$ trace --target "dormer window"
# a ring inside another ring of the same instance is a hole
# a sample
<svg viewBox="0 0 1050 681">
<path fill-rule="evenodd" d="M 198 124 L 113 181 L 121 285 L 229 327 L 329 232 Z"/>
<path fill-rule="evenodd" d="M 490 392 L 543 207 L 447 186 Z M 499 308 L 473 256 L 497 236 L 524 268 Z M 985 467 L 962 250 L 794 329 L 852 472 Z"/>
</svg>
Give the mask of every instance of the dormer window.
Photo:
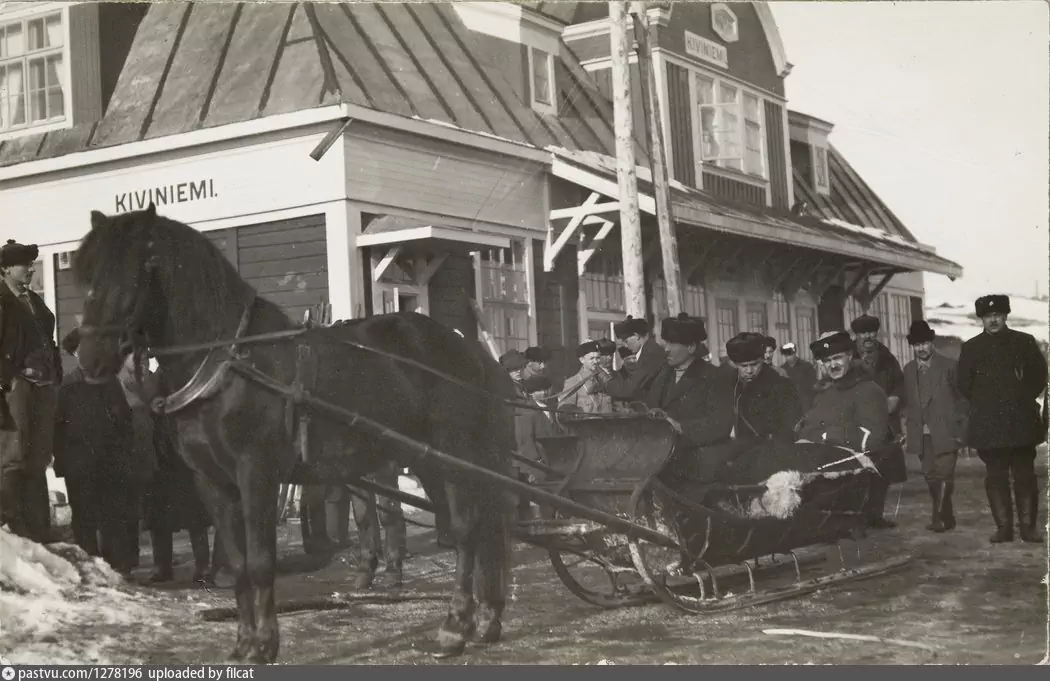
<svg viewBox="0 0 1050 681">
<path fill-rule="evenodd" d="M 813 162 L 812 166 L 813 170 L 813 184 L 819 194 L 826 195 L 830 195 L 830 184 L 828 168 L 828 159 L 826 147 L 820 146 L 813 146 Z"/>
<path fill-rule="evenodd" d="M 556 114 L 555 95 L 555 85 L 553 56 L 549 53 L 537 48 L 531 47 L 528 49 L 529 57 L 530 89 L 532 106 L 538 113 Z"/>
<path fill-rule="evenodd" d="M 65 57 L 66 43 L 63 15 L 61 11 L 4 21 L 0 14 L 0 133 L 63 121 L 67 115 L 67 65 Z"/>
<path fill-rule="evenodd" d="M 763 118 L 762 99 L 730 82 L 697 73 L 695 77 L 695 85 L 701 142 L 701 155 L 704 163 L 738 171 L 761 178 L 765 177 Z"/>
</svg>

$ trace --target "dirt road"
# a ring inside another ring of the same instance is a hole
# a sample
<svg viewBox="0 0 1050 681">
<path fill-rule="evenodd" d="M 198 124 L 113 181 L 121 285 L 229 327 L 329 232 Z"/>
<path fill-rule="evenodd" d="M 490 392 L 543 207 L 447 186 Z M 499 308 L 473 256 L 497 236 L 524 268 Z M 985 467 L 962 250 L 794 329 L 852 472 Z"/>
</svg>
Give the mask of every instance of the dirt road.
<svg viewBox="0 0 1050 681">
<path fill-rule="evenodd" d="M 1047 570 L 1047 545 L 1014 543 L 992 547 L 987 541 L 992 529 L 983 490 L 983 467 L 977 459 L 959 461 L 956 505 L 959 525 L 954 532 L 937 535 L 927 532 L 929 498 L 915 462 L 897 504 L 899 487 L 891 490 L 887 515 L 897 517 L 899 528 L 874 534 L 875 554 L 881 557 L 909 551 L 915 561 L 897 573 L 773 605 L 702 618 L 677 613 L 660 604 L 612 611 L 600 610 L 575 599 L 558 581 L 543 552 L 518 544 L 515 553 L 514 583 L 502 643 L 485 648 L 473 645 L 461 660 L 439 663 L 430 658 L 435 632 L 446 607 L 442 600 L 356 606 L 351 609 L 283 615 L 281 621 L 281 663 L 356 664 L 559 664 L 704 663 L 995 664 L 1036 664 L 1046 655 L 1048 619 L 1046 593 L 1039 584 Z M 230 590 L 205 592 L 184 582 L 157 592 L 156 621 L 134 630 L 72 632 L 68 635 L 107 637 L 101 644 L 112 658 L 153 664 L 220 662 L 235 638 L 234 623 L 201 623 L 193 614 L 200 608 L 233 604 Z M 345 551 L 324 565 L 310 565 L 298 546 L 298 525 L 281 527 L 282 560 L 278 591 L 281 600 L 347 591 L 351 554 Z M 405 591 L 440 596 L 448 593 L 453 554 L 435 549 L 432 532 L 411 528 Z M 918 642 L 936 651 L 885 643 L 766 635 L 766 628 L 792 628 L 869 635 Z M 179 575 L 189 578 L 188 547 L 181 546 Z M 1041 489 L 1046 490 L 1046 454 L 1040 455 Z"/>
</svg>

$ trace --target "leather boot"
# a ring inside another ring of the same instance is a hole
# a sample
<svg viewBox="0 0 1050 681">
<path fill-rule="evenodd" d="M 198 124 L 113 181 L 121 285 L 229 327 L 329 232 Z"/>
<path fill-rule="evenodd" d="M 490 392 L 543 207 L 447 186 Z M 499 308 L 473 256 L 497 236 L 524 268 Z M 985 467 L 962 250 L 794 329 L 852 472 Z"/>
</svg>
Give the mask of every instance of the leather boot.
<svg viewBox="0 0 1050 681">
<path fill-rule="evenodd" d="M 1043 543 L 1043 539 L 1038 530 L 1038 504 L 1039 500 L 1037 482 L 1033 481 L 1027 481 L 1015 482 L 1014 490 L 1017 513 L 1017 525 L 1021 540 L 1030 543 Z"/>
<path fill-rule="evenodd" d="M 173 572 L 173 540 L 171 531 L 161 531 L 151 530 L 150 534 L 154 568 L 149 580 L 153 583 L 172 581 L 174 577 Z"/>
<path fill-rule="evenodd" d="M 945 498 L 946 484 L 942 481 L 927 482 L 932 502 L 932 506 L 931 523 L 926 526 L 927 530 L 938 533 L 944 532 L 946 529 L 943 518 L 943 514 Z"/>
<path fill-rule="evenodd" d="M 211 570 L 210 549 L 208 538 L 208 534 L 206 529 L 198 529 L 190 532 L 190 538 L 194 561 L 195 569 L 193 577 L 193 582 L 207 586 L 214 586 L 214 576 Z"/>
<path fill-rule="evenodd" d="M 994 485 L 986 481 L 986 491 L 990 509 L 998 530 L 990 538 L 990 543 L 999 543 L 1012 542 L 1014 538 L 1013 533 L 1013 511 L 1010 487 L 1006 485 Z"/>
<path fill-rule="evenodd" d="M 11 533 L 23 537 L 29 536 L 23 511 L 23 486 L 21 482 L 22 474 L 20 470 L 14 469 L 0 471 L 0 524 L 7 524 Z"/>
<path fill-rule="evenodd" d="M 941 516 L 944 527 L 946 531 L 952 531 L 956 526 L 956 520 L 954 515 L 954 511 L 952 498 L 954 489 L 954 481 L 950 480 L 945 482 L 944 498 Z"/>
<path fill-rule="evenodd" d="M 883 477 L 876 477 L 870 484 L 868 503 L 865 509 L 868 527 L 876 529 L 887 529 L 896 527 L 896 523 L 885 518 L 884 515 L 884 507 L 889 487 L 889 483 Z"/>
</svg>

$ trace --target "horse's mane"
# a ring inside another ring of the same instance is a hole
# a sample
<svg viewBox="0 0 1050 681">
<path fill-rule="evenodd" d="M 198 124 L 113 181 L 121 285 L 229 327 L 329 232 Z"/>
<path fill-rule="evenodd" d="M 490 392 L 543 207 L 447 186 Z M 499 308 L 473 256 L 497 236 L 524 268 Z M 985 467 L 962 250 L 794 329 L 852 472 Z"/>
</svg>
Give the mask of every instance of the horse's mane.
<svg viewBox="0 0 1050 681">
<path fill-rule="evenodd" d="M 254 290 L 241 277 L 219 249 L 209 238 L 186 224 L 160 216 L 149 219 L 145 210 L 95 220 L 95 225 L 82 242 L 73 259 L 73 274 L 78 284 L 85 288 L 115 286 L 134 286 L 137 274 L 152 257 L 154 272 L 165 294 L 168 316 L 177 322 L 191 322 L 196 332 L 212 336 L 230 331 L 224 327 L 231 321 L 227 311 L 244 306 L 254 295 Z"/>
</svg>

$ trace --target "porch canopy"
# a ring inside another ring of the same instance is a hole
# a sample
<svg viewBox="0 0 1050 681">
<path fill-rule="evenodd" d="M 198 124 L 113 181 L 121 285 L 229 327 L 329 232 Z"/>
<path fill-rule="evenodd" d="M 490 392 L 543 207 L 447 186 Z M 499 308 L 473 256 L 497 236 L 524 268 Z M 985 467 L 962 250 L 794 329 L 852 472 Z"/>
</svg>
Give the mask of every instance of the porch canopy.
<svg viewBox="0 0 1050 681">
<path fill-rule="evenodd" d="M 454 227 L 428 224 L 421 220 L 394 215 L 385 214 L 376 216 L 363 227 L 362 233 L 356 237 L 356 246 L 372 248 L 372 281 L 379 282 L 392 264 L 400 264 L 402 270 L 407 270 L 416 285 L 425 286 L 451 253 L 464 253 L 481 248 L 510 248 L 510 240 L 508 236 Z"/>
<path fill-rule="evenodd" d="M 831 285 L 839 282 L 866 307 L 898 273 L 919 271 L 941 274 L 954 279 L 962 275 L 961 266 L 936 254 L 933 248 L 887 232 L 838 220 L 796 215 L 768 207 L 726 201 L 671 180 L 671 210 L 680 244 L 683 283 L 694 277 L 709 278 L 724 268 L 736 266 L 761 268 L 767 272 L 776 289 L 790 298 L 802 287 L 819 296 Z M 580 272 L 618 220 L 619 196 L 615 159 L 602 154 L 549 148 L 553 155 L 552 175 L 583 189 L 587 197 L 579 206 L 550 211 L 550 231 L 544 261 L 548 271 L 565 244 L 577 239 Z M 657 214 L 649 169 L 638 166 L 639 210 L 651 216 Z M 658 236 L 650 234 L 644 256 L 648 270 L 656 274 L 660 265 Z M 871 277 L 883 277 L 872 287 Z"/>
</svg>

